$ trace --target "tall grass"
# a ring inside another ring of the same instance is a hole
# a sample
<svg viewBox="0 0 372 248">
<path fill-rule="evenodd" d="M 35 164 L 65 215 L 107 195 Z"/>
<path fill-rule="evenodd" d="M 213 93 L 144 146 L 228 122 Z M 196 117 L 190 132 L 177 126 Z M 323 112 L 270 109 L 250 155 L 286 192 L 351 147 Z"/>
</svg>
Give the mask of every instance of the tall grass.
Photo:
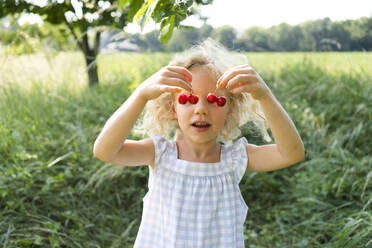
<svg viewBox="0 0 372 248">
<path fill-rule="evenodd" d="M 0 244 L 4 247 L 132 247 L 139 227 L 142 210 L 142 198 L 147 190 L 148 167 L 142 166 L 132 168 L 108 165 L 94 158 L 92 151 L 94 141 L 108 118 L 125 100 L 136 86 L 167 63 L 172 54 L 102 54 L 98 60 L 101 85 L 93 90 L 87 87 L 84 60 L 80 53 L 58 53 L 15 57 L 0 56 Z M 246 247 L 372 247 L 372 159 L 370 135 L 372 131 L 372 74 L 372 53 L 255 53 L 247 54 L 251 63 L 262 76 L 294 121 L 305 144 L 306 157 L 303 162 L 288 168 L 271 172 L 245 174 L 240 186 L 245 200 L 250 208 L 245 225 Z M 248 123 L 242 127 L 243 133 L 251 143 L 264 144 L 263 140 L 254 133 L 254 127 Z"/>
</svg>

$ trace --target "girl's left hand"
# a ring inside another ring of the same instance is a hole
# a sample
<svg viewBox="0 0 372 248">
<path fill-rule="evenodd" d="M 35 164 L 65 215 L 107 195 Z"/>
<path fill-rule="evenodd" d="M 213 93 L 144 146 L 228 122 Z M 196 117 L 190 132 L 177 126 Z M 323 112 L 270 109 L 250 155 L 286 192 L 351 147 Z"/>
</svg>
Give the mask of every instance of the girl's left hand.
<svg viewBox="0 0 372 248">
<path fill-rule="evenodd" d="M 259 100 L 266 96 L 271 92 L 269 88 L 264 81 L 254 69 L 250 65 L 246 64 L 245 65 L 241 65 L 231 68 L 222 75 L 217 82 L 216 88 L 218 89 L 227 88 L 231 93 L 236 94 L 244 92 L 250 93 L 254 99 Z"/>
</svg>

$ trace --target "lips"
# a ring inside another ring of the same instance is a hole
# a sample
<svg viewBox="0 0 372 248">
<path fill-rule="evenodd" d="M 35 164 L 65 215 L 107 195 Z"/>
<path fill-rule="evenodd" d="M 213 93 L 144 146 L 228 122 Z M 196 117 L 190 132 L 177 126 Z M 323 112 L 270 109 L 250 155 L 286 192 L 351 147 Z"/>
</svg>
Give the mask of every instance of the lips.
<svg viewBox="0 0 372 248">
<path fill-rule="evenodd" d="M 191 124 L 193 127 L 202 128 L 207 128 L 211 126 L 212 125 L 205 121 L 196 121 Z"/>
</svg>

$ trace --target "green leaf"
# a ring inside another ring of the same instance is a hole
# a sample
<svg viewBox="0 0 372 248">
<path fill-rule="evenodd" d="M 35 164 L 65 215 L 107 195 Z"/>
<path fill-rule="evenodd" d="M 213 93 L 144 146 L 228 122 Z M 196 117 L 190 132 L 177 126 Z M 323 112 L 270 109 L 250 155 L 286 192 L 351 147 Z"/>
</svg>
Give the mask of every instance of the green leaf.
<svg viewBox="0 0 372 248">
<path fill-rule="evenodd" d="M 171 37 L 172 35 L 175 24 L 175 16 L 173 15 L 167 19 L 163 20 L 163 21 L 161 24 L 160 37 L 160 41 L 164 43 L 167 43 Z"/>
<path fill-rule="evenodd" d="M 133 1 L 131 0 L 119 0 L 119 8 L 125 8 L 128 3 L 134 4 L 133 3 Z"/>
<path fill-rule="evenodd" d="M 186 3 L 186 7 L 189 8 L 193 5 L 193 0 L 187 0 Z"/>
<path fill-rule="evenodd" d="M 129 22 L 133 22 L 133 19 L 136 14 L 143 4 L 143 0 L 138 0 L 131 2 L 131 4 L 129 5 L 128 18 Z"/>
<path fill-rule="evenodd" d="M 150 19 L 152 15 L 154 10 L 155 10 L 157 5 L 159 2 L 159 0 L 148 0 L 145 5 L 144 7 L 143 7 L 136 13 L 135 18 L 136 22 L 141 16 L 140 26 L 142 31 L 143 29 L 146 24 Z"/>
<path fill-rule="evenodd" d="M 143 7 L 139 10 L 137 12 L 135 16 L 135 19 L 137 22 L 139 18 L 142 17 L 150 6 L 155 0 L 146 0 L 146 1 Z"/>
<path fill-rule="evenodd" d="M 157 23 L 161 23 L 161 22 L 163 19 L 164 18 L 171 15 L 172 11 L 171 12 L 172 6 L 172 4 L 167 0 L 159 0 L 152 14 L 152 19 Z"/>
</svg>

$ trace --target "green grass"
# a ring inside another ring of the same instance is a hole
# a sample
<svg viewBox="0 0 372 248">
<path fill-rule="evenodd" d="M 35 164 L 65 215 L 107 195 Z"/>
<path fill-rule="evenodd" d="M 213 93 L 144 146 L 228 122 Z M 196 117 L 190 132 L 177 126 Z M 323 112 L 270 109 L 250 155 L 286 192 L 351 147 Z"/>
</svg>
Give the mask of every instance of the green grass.
<svg viewBox="0 0 372 248">
<path fill-rule="evenodd" d="M 0 244 L 5 247 L 132 247 L 139 227 L 142 210 L 142 198 L 147 190 L 148 168 L 142 166 L 134 168 L 108 165 L 94 158 L 92 151 L 94 142 L 106 121 L 128 96 L 133 88 L 168 62 L 172 54 L 102 54 L 98 60 L 101 83 L 99 87 L 91 90 L 87 86 L 84 61 L 81 54 L 72 52 L 15 57 L 0 56 Z M 292 118 L 305 144 L 306 156 L 304 161 L 288 168 L 271 172 L 246 174 L 239 185 L 249 208 L 245 229 L 246 245 L 251 248 L 262 247 L 372 247 L 372 156 L 371 152 L 372 114 L 372 53 L 249 53 L 248 57 L 251 64 L 262 76 Z M 264 144 L 263 140 L 255 134 L 252 124 L 242 126 L 243 133 L 251 143 Z"/>
</svg>

